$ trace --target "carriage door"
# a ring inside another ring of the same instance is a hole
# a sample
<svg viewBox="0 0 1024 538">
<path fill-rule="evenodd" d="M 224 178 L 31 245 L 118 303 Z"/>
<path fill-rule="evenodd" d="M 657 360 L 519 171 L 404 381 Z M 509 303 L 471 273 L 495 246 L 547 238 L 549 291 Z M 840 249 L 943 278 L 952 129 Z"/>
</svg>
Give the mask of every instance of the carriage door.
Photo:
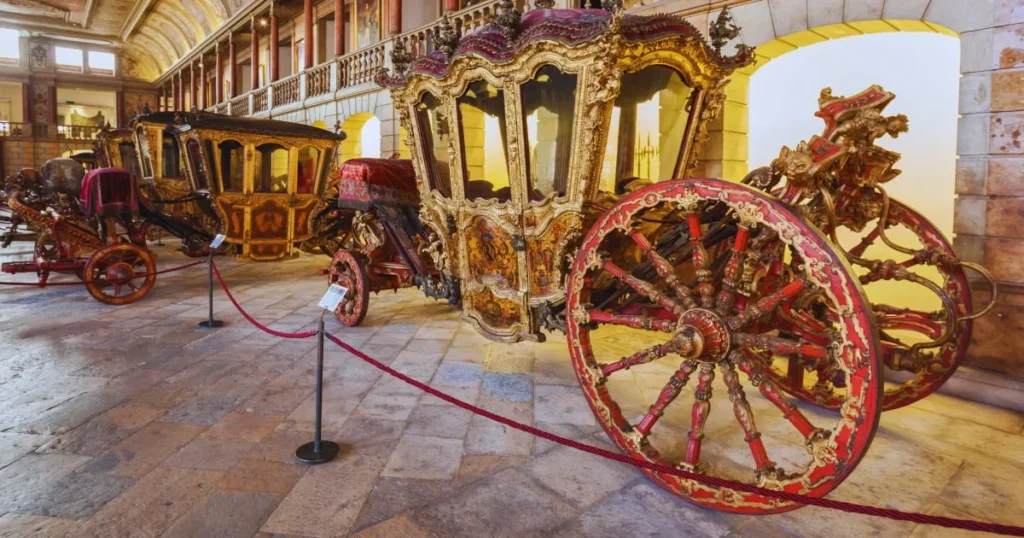
<svg viewBox="0 0 1024 538">
<path fill-rule="evenodd" d="M 246 212 L 246 254 L 254 260 L 269 260 L 276 259 L 293 254 L 294 243 L 309 238 L 309 216 L 316 204 L 315 188 L 318 172 L 319 150 L 311 147 L 295 148 L 271 142 L 255 146 L 251 205 Z"/>
<path fill-rule="evenodd" d="M 462 248 L 462 295 L 465 316 L 493 340 L 517 341 L 531 334 L 527 304 L 526 249 L 522 218 L 522 185 L 516 182 L 517 174 L 509 172 L 519 169 L 516 138 L 519 121 L 506 121 L 506 92 L 498 85 L 482 79 L 469 84 L 465 93 L 456 100 L 462 155 L 462 170 L 464 202 L 459 215 L 459 232 Z"/>
</svg>

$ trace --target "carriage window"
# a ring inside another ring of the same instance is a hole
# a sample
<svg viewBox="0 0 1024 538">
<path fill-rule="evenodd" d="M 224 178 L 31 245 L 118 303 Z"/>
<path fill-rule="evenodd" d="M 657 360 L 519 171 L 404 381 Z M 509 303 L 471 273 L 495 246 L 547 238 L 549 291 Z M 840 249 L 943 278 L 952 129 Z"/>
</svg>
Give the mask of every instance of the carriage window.
<svg viewBox="0 0 1024 538">
<path fill-rule="evenodd" d="M 505 112 L 504 91 L 484 81 L 478 81 L 470 84 L 465 94 L 458 99 L 459 123 L 464 153 L 464 170 L 466 198 L 470 200 L 481 198 L 506 201 L 511 198 L 507 158 L 507 134 Z"/>
<path fill-rule="evenodd" d="M 423 151 L 431 189 L 439 191 L 441 195 L 447 198 L 451 197 L 451 166 L 449 162 L 448 151 L 451 124 L 444 116 L 439 99 L 427 92 L 415 107 L 418 126 L 423 135 Z"/>
<path fill-rule="evenodd" d="M 194 139 L 189 139 L 186 144 L 188 159 L 191 165 L 195 186 L 195 190 L 209 192 L 209 175 L 199 142 Z"/>
<path fill-rule="evenodd" d="M 139 155 L 141 158 L 141 163 L 144 177 L 148 179 L 154 177 L 151 156 L 151 150 L 148 139 L 146 138 L 144 130 L 140 130 L 136 132 L 136 139 L 140 148 Z"/>
<path fill-rule="evenodd" d="M 265 144 L 257 148 L 257 160 L 256 167 L 257 179 L 255 183 L 256 191 L 264 193 L 286 193 L 288 186 L 289 151 L 278 144 Z"/>
<path fill-rule="evenodd" d="M 621 84 L 622 90 L 615 103 L 601 177 L 600 190 L 621 193 L 625 185 L 636 179 L 659 181 L 673 178 L 681 152 L 689 115 L 687 109 L 693 90 L 674 69 L 662 66 L 652 66 L 637 72 L 624 75 Z"/>
<path fill-rule="evenodd" d="M 332 148 L 327 148 L 325 152 L 324 156 L 321 162 L 321 167 L 318 181 L 319 189 L 315 194 L 322 194 L 325 188 L 329 172 L 330 172 L 334 157 L 334 152 Z"/>
<path fill-rule="evenodd" d="M 163 178 L 168 179 L 180 179 L 184 177 L 181 170 L 181 157 L 178 146 L 173 136 L 169 135 L 165 133 L 162 139 L 162 155 Z"/>
<path fill-rule="evenodd" d="M 244 146 L 233 140 L 226 140 L 217 145 L 220 152 L 220 175 L 223 187 L 223 192 L 242 192 L 244 188 Z"/>
<path fill-rule="evenodd" d="M 574 116 L 574 104 L 577 75 L 561 73 L 555 66 L 543 66 L 533 79 L 522 86 L 523 111 L 526 116 L 529 176 L 529 194 L 531 199 L 539 200 L 552 193 L 564 196 L 567 186 Z"/>
<path fill-rule="evenodd" d="M 314 187 L 316 183 L 316 177 L 319 154 L 319 150 L 313 147 L 307 146 L 300 149 L 298 154 L 297 173 L 297 188 L 296 192 L 299 194 L 310 194 L 314 192 Z"/>
<path fill-rule="evenodd" d="M 117 145 L 122 167 L 131 173 L 137 178 L 141 178 L 141 173 L 139 169 L 139 163 L 136 158 L 135 145 L 130 142 L 122 142 Z"/>
<path fill-rule="evenodd" d="M 208 167 L 210 179 L 209 183 L 211 190 L 217 188 L 219 184 L 218 177 L 218 171 L 217 169 L 213 141 L 206 139 L 204 143 L 206 162 Z"/>
</svg>

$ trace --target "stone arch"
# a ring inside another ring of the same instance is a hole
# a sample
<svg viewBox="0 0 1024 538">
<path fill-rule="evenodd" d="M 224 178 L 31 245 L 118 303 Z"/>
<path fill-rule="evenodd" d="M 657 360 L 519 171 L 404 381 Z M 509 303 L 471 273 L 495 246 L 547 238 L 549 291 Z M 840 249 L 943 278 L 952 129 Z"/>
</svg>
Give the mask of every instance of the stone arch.
<svg viewBox="0 0 1024 538">
<path fill-rule="evenodd" d="M 740 179 L 749 171 L 748 154 L 748 109 L 750 76 L 772 60 L 799 48 L 830 40 L 861 35 L 889 32 L 930 32 L 959 37 L 961 31 L 985 27 L 992 22 L 975 13 L 977 5 L 965 8 L 966 2 L 953 2 L 945 0 L 923 1 L 869 0 L 832 0 L 813 2 L 801 0 L 763 0 L 731 8 L 734 18 L 743 29 L 740 39 L 756 48 L 757 63 L 735 72 L 728 86 L 722 113 L 710 128 L 710 138 L 702 156 L 702 174 L 734 180 Z M 957 138 L 966 136 L 961 125 Z M 713 13 L 708 17 L 713 21 L 717 14 Z"/>
<path fill-rule="evenodd" d="M 348 160 L 362 157 L 362 150 L 363 144 L 362 135 L 363 127 L 376 116 L 368 112 L 360 112 L 347 117 L 342 123 L 342 131 L 346 134 L 346 138 L 340 145 L 340 162 L 344 162 Z"/>
</svg>

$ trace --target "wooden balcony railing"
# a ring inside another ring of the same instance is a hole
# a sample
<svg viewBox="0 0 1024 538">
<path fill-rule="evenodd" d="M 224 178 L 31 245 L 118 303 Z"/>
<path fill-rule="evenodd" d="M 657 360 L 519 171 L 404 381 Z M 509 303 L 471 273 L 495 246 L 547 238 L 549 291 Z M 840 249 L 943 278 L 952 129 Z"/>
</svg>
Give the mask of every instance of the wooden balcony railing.
<svg viewBox="0 0 1024 538">
<path fill-rule="evenodd" d="M 265 87 L 254 90 L 252 94 L 253 99 L 252 104 L 253 109 L 251 113 L 255 114 L 268 111 L 269 109 L 269 103 L 268 98 L 269 88 Z"/>
<path fill-rule="evenodd" d="M 301 91 L 301 80 L 304 73 L 300 72 L 278 81 L 273 84 L 273 106 L 276 107 L 291 104 L 302 100 Z"/>
<path fill-rule="evenodd" d="M 249 95 L 245 94 L 234 98 L 229 102 L 230 106 L 229 111 L 232 116 L 240 117 L 249 115 Z"/>
<path fill-rule="evenodd" d="M 342 57 L 338 60 L 338 88 L 345 88 L 372 81 L 377 73 L 385 66 L 386 53 L 390 50 L 390 42 L 380 43 L 371 47 L 358 51 Z"/>
<path fill-rule="evenodd" d="M 32 124 L 28 123 L 18 122 L 0 121 L 0 137 L 9 138 L 18 138 L 33 134 L 32 133 Z"/>
<path fill-rule="evenodd" d="M 306 89 L 307 97 L 314 97 L 326 94 L 332 92 L 331 79 L 331 63 L 316 66 L 305 72 L 306 80 Z"/>
<path fill-rule="evenodd" d="M 308 98 L 340 93 L 349 88 L 372 82 L 381 69 L 391 67 L 390 54 L 395 40 L 390 39 L 369 47 L 349 53 L 336 59 L 305 70 L 273 83 L 270 88 L 260 88 L 234 98 L 227 102 L 208 107 L 208 111 L 235 116 L 245 116 L 267 112 L 279 107 L 303 102 Z M 499 0 L 485 0 L 450 15 L 458 35 L 463 36 L 486 24 L 494 17 Z M 437 33 L 441 24 L 441 20 L 401 35 L 414 56 L 423 56 L 433 51 L 433 38 Z M 530 9 L 523 3 L 518 9 Z"/>
</svg>

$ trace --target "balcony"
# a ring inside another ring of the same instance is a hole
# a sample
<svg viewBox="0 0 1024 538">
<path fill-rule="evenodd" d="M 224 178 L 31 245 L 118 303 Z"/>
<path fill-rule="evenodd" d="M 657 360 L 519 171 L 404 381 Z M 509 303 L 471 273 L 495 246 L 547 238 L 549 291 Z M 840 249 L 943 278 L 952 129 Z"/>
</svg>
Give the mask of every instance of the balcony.
<svg viewBox="0 0 1024 538">
<path fill-rule="evenodd" d="M 260 88 L 249 91 L 230 100 L 207 108 L 207 111 L 239 117 L 246 116 L 266 117 L 299 109 L 305 106 L 353 96 L 364 92 L 377 90 L 374 80 L 379 70 L 391 67 L 390 55 L 396 40 L 392 38 L 299 72 Z M 493 17 L 498 0 L 487 0 L 451 14 L 452 22 L 461 37 L 484 25 Z M 437 33 L 442 21 L 438 21 L 401 35 L 411 53 L 417 57 L 429 54 L 433 51 L 433 38 Z"/>
</svg>

